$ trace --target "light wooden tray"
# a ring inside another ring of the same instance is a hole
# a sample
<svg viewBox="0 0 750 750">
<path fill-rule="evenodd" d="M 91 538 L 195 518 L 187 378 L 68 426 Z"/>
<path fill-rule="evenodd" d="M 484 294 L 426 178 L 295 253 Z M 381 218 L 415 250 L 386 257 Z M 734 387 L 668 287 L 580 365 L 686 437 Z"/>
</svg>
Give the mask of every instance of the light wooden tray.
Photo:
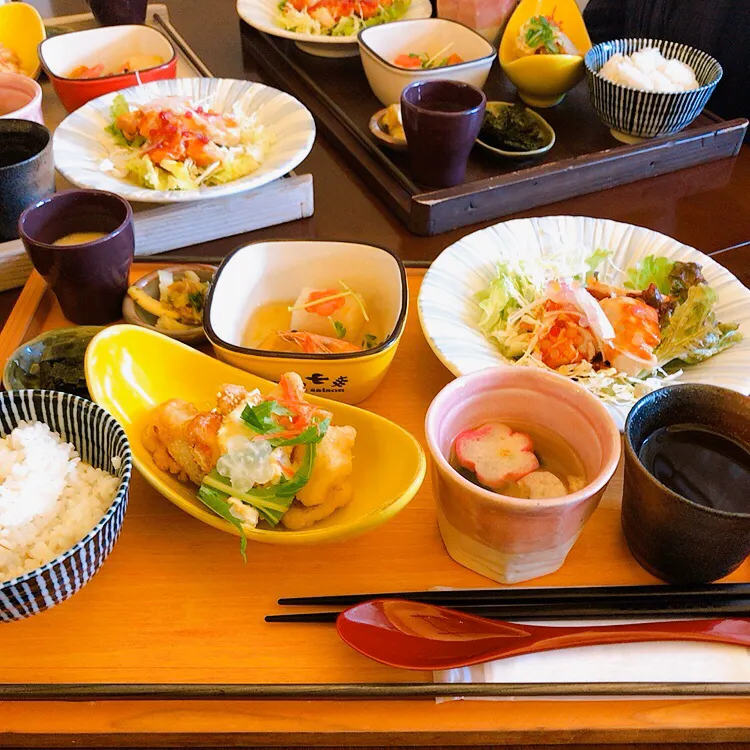
<svg viewBox="0 0 750 750">
<path fill-rule="evenodd" d="M 312 174 L 299 175 L 294 172 L 257 189 L 219 199 L 160 206 L 156 204 L 134 204 L 135 256 L 148 256 L 311 216 L 314 210 Z M 212 77 L 211 72 L 169 21 L 167 6 L 159 4 L 148 5 L 147 23 L 168 37 L 178 54 L 177 77 Z M 20 239 L 0 244 L 0 291 L 22 286 L 29 275 L 31 266 Z M 42 80 L 44 121 L 49 130 L 54 130 L 68 114 L 57 97 L 47 77 Z M 95 27 L 91 13 L 44 19 L 48 27 L 75 30 Z M 57 173 L 57 192 L 74 187 Z"/>
<path fill-rule="evenodd" d="M 387 525 L 354 540 L 310 548 L 249 545 L 247 565 L 242 562 L 237 540 L 198 522 L 161 497 L 135 473 L 122 538 L 96 578 L 69 601 L 31 619 L 3 626 L 0 700 L 18 700 L 23 694 L 17 683 L 27 685 L 27 697 L 54 702 L 4 702 L 0 718 L 0 744 L 17 744 L 18 733 L 25 734 L 24 744 L 182 744 L 340 744 L 425 745 L 588 742 L 724 742 L 750 740 L 750 699 L 674 696 L 655 700 L 592 701 L 598 690 L 586 685 L 577 691 L 589 695 L 570 701 L 458 701 L 436 705 L 429 697 L 457 687 L 431 684 L 429 675 L 398 670 L 371 662 L 343 645 L 329 625 L 269 625 L 263 615 L 279 611 L 277 597 L 323 593 L 423 589 L 434 586 L 483 587 L 489 581 L 451 561 L 443 547 L 436 523 L 429 477 L 411 504 Z M 419 328 L 415 305 L 423 272 L 409 269 L 411 307 L 403 341 L 384 383 L 363 406 L 398 422 L 423 441 L 423 417 L 432 398 L 451 377 L 430 352 Z M 629 555 L 619 526 L 622 474 L 620 469 L 561 571 L 532 583 L 543 586 L 640 584 L 654 581 Z M 0 362 L 25 340 L 43 330 L 68 325 L 43 281 L 33 274 L 0 337 Z M 746 563 L 729 580 L 750 581 L 750 564 Z M 154 268 L 154 264 L 136 263 L 134 277 Z M 514 695 L 534 695 L 529 685 L 516 687 Z M 262 703 L 235 699 L 243 696 L 266 698 Z M 320 698 L 289 703 L 280 698 Z M 481 685 L 457 688 L 464 695 Z M 553 685 L 548 694 L 566 694 Z M 111 700 L 130 696 L 141 701 Z"/>
</svg>

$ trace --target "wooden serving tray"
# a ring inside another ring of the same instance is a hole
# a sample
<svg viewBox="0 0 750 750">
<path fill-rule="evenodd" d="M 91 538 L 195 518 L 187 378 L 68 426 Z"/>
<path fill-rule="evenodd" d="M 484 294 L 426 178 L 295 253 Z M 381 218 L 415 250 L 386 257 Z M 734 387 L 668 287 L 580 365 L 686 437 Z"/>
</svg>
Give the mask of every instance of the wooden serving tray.
<svg viewBox="0 0 750 750">
<path fill-rule="evenodd" d="M 158 494 L 135 471 L 122 536 L 102 570 L 80 593 L 44 614 L 2 627 L 3 665 L 0 688 L 0 745 L 16 745 L 21 733 L 25 745 L 239 745 L 492 744 L 544 742 L 727 742 L 750 738 L 750 699 L 677 697 L 678 690 L 658 701 L 637 699 L 591 702 L 597 686 L 580 685 L 576 701 L 454 702 L 436 705 L 430 696 L 500 687 L 432 685 L 430 675 L 399 670 L 373 663 L 343 645 L 330 625 L 270 625 L 262 617 L 277 611 L 276 598 L 318 593 L 423 589 L 435 586 L 484 587 L 488 580 L 454 563 L 444 550 L 436 524 L 430 478 L 407 508 L 385 526 L 347 542 L 308 547 L 249 544 L 246 565 L 241 559 L 237 538 L 217 531 L 193 519 Z M 415 304 L 424 271 L 409 269 L 408 278 L 412 304 L 400 349 L 383 384 L 362 406 L 400 423 L 423 440 L 423 418 L 433 396 L 452 378 L 431 353 L 419 327 Z M 655 581 L 629 555 L 619 526 L 622 474 L 619 470 L 561 571 L 533 582 L 543 586 L 639 584 Z M 68 325 L 42 279 L 33 273 L 0 337 L 0 361 L 4 361 L 20 343 L 42 330 Z M 750 563 L 745 563 L 729 580 L 750 581 Z M 133 279 L 155 268 L 153 263 L 135 263 Z M 520 685 L 504 693 L 535 695 L 535 686 Z M 231 698 L 264 698 L 263 704 Z M 318 698 L 289 703 L 284 698 Z M 562 686 L 545 686 L 550 695 Z"/>
<path fill-rule="evenodd" d="M 257 189 L 218 199 L 166 205 L 134 203 L 135 252 L 137 256 L 147 256 L 312 216 L 314 208 L 312 175 L 291 173 Z M 170 22 L 166 4 L 150 4 L 145 23 L 167 36 L 178 54 L 177 77 L 212 77 L 212 73 Z M 0 291 L 24 285 L 32 266 L 20 239 L 0 244 Z M 40 82 L 43 92 L 43 113 L 46 126 L 53 131 L 68 114 L 57 97 L 49 80 L 44 75 Z M 96 27 L 96 23 L 90 13 L 45 19 L 45 25 L 51 32 L 62 33 Z M 56 179 L 57 192 L 74 187 L 58 173 Z"/>
<path fill-rule="evenodd" d="M 747 119 L 725 121 L 707 111 L 682 133 L 629 146 L 617 142 L 597 116 L 590 100 L 585 80 L 575 87 L 557 107 L 538 111 L 556 131 L 556 145 L 543 157 L 530 161 L 502 160 L 477 146 L 470 157 L 466 182 L 453 188 L 430 190 L 415 184 L 409 175 L 408 155 L 382 148 L 368 130 L 369 118 L 383 106 L 372 93 L 358 57 L 342 59 L 316 57 L 300 51 L 293 42 L 260 33 L 242 21 L 243 53 L 251 58 L 269 80 L 293 94 L 312 111 L 325 135 L 410 230 L 418 235 L 432 235 L 574 197 L 736 155 L 746 133 Z M 516 92 L 495 61 L 485 88 L 488 100 L 515 101 Z"/>
</svg>

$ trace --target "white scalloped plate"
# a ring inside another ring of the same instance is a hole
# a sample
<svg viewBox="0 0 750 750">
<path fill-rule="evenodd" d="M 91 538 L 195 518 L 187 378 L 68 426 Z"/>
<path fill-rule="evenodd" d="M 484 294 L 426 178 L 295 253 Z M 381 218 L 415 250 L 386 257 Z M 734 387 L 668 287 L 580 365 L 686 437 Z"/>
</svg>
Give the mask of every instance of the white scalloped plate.
<svg viewBox="0 0 750 750">
<path fill-rule="evenodd" d="M 705 278 L 718 295 L 715 311 L 720 322 L 739 322 L 745 339 L 733 347 L 698 365 L 686 366 L 678 382 L 700 382 L 732 389 L 747 395 L 750 391 L 750 291 L 727 270 L 704 254 L 665 235 L 640 227 L 609 220 L 574 216 L 549 216 L 507 221 L 468 235 L 444 250 L 431 266 L 423 281 L 418 302 L 419 317 L 426 339 L 441 362 L 456 376 L 499 365 L 511 364 L 475 326 L 481 312 L 473 297 L 486 286 L 494 276 L 497 262 L 520 255 L 528 260 L 543 257 L 555 246 L 579 244 L 592 249 L 603 248 L 613 252 L 613 266 L 625 270 L 646 255 L 653 254 L 677 260 L 698 262 L 702 265 Z M 610 410 L 621 430 L 630 407 L 611 405 Z M 613 271 L 602 279 L 615 285 L 622 282 L 622 273 Z"/>
<path fill-rule="evenodd" d="M 105 95 L 89 102 L 68 116 L 57 128 L 53 138 L 55 166 L 64 177 L 77 186 L 110 191 L 132 201 L 155 203 L 185 202 L 232 195 L 259 187 L 281 177 L 299 165 L 311 150 L 315 137 L 315 126 L 311 113 L 297 99 L 281 91 L 258 83 L 228 79 L 200 78 L 182 78 L 152 82 Z M 102 171 L 99 166 L 107 157 L 114 141 L 105 129 L 111 122 L 109 111 L 113 99 L 120 92 L 131 105 L 142 105 L 156 98 L 173 95 L 187 97 L 192 101 L 219 112 L 231 112 L 234 102 L 239 102 L 244 113 L 257 113 L 258 122 L 271 130 L 276 139 L 259 168 L 250 175 L 226 184 L 184 191 L 162 191 L 145 188 Z"/>
<path fill-rule="evenodd" d="M 302 50 L 314 55 L 329 57 L 352 56 L 358 55 L 357 36 L 345 37 L 319 36 L 285 30 L 277 25 L 275 18 L 280 0 L 237 0 L 237 13 L 249 25 L 262 32 L 282 38 L 294 40 Z M 411 5 L 401 20 L 406 20 L 432 17 L 432 6 L 430 0 L 412 0 Z"/>
</svg>

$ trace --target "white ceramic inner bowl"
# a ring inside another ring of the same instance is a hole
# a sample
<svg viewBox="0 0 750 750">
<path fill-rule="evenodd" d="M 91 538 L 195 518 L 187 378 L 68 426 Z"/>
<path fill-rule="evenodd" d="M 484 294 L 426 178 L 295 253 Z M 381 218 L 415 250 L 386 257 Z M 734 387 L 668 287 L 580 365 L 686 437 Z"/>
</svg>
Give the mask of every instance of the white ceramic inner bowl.
<svg viewBox="0 0 750 750">
<path fill-rule="evenodd" d="M 478 33 L 459 23 L 445 19 L 428 18 L 397 22 L 365 29 L 359 33 L 358 38 L 363 66 L 369 83 L 376 96 L 387 106 L 399 102 L 401 91 L 408 85 L 416 81 L 441 79 L 468 83 L 482 89 L 486 81 L 496 53 L 495 48 Z M 425 52 L 431 56 L 439 53 L 443 56 L 458 54 L 466 62 L 441 68 L 421 69 L 404 69 L 392 63 L 398 55 Z"/>
<path fill-rule="evenodd" d="M 143 25 L 123 25 L 77 31 L 49 38 L 40 45 L 40 56 L 47 71 L 58 78 L 69 78 L 72 70 L 81 65 L 92 66 L 101 63 L 108 69 L 117 67 L 130 57 L 137 55 L 153 55 L 162 58 L 162 64 L 171 60 L 175 52 L 169 40 L 157 30 Z"/>
<path fill-rule="evenodd" d="M 399 264 L 393 255 L 381 248 L 369 245 L 338 242 L 292 241 L 277 241 L 252 244 L 241 248 L 231 256 L 215 277 L 209 306 L 206 312 L 206 322 L 216 337 L 233 346 L 241 346 L 247 323 L 257 308 L 269 303 L 296 299 L 304 287 L 336 287 L 340 279 L 367 300 L 369 312 L 381 320 L 385 337 L 395 329 L 401 313 L 403 289 Z"/>
</svg>

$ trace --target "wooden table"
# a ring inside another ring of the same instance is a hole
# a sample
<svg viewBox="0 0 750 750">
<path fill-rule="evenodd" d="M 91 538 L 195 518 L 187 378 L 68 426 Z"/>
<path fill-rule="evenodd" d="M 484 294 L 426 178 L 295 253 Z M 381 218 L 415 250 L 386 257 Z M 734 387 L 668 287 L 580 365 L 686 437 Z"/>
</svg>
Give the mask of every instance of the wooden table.
<svg viewBox="0 0 750 750">
<path fill-rule="evenodd" d="M 665 750 L 678 747 L 662 743 L 737 743 L 750 741 L 750 702 L 670 700 L 608 703 L 453 703 L 437 707 L 428 702 L 258 703 L 17 703 L 0 705 L 0 744 L 61 746 L 250 745 L 419 745 L 514 744 L 536 747 L 543 745 L 650 743 Z M 92 680 L 123 679 L 131 667 L 138 680 L 162 679 L 174 669 L 198 682 L 225 680 L 232 671 L 231 663 L 191 665 L 189 644 L 212 636 L 210 619 L 190 633 L 181 632 L 180 615 L 200 608 L 200 596 L 184 575 L 192 570 L 199 579 L 203 553 L 211 553 L 211 566 L 234 565 L 232 545 L 216 545 L 215 532 L 187 520 L 135 478 L 134 489 L 141 501 L 134 501 L 122 541 L 97 581 L 72 602 L 38 618 L 2 629 L 3 681 L 64 680 L 93 639 L 95 656 L 85 666 Z M 607 217 L 651 227 L 712 254 L 749 285 L 750 281 L 750 229 L 750 149 L 736 158 L 546 207 L 527 215 L 566 213 Z M 221 255 L 247 238 L 317 238 L 368 241 L 391 246 L 407 259 L 430 259 L 469 229 L 429 238 L 411 236 L 324 142 L 319 142 L 300 170 L 314 173 L 317 211 L 311 219 L 190 249 L 208 257 Z M 448 562 L 431 525 L 429 483 L 396 523 L 361 539 L 363 547 L 347 546 L 346 555 L 352 557 L 346 583 L 350 589 L 399 588 L 403 578 L 394 570 L 386 574 L 357 562 L 375 549 L 387 556 L 387 544 L 410 544 L 424 552 L 417 576 L 421 584 L 482 585 L 483 579 Z M 172 0 L 169 5 L 173 22 L 218 76 L 255 78 L 254 72 L 243 64 L 234 0 Z M 408 334 L 388 380 L 402 379 L 405 402 L 384 403 L 384 391 L 375 394 L 370 407 L 396 419 L 403 403 L 415 401 L 404 425 L 421 436 L 420 416 L 430 397 L 449 376 L 434 359 L 418 389 L 406 348 L 429 357 L 412 312 Z M 572 553 L 570 569 L 550 583 L 607 583 L 649 580 L 636 565 L 601 567 L 598 548 L 620 544 L 605 522 L 615 507 L 605 504 Z M 322 646 L 307 628 L 289 633 L 297 649 L 324 650 L 331 666 L 326 679 L 350 679 L 351 656 L 328 635 Z M 181 613 L 164 613 L 158 592 L 171 572 L 183 594 Z M 282 595 L 325 589 L 325 567 L 319 565 L 314 576 L 307 572 L 297 583 L 287 578 Z M 126 564 L 133 547 L 153 546 L 156 568 L 129 569 Z M 142 578 L 141 596 L 117 601 L 118 576 Z M 393 670 L 357 662 L 367 672 L 358 679 L 406 679 Z M 254 601 L 250 590 L 241 592 L 241 602 L 254 617 L 271 608 L 271 600 Z M 28 673 L 24 651 L 30 648 L 42 650 L 46 669 Z M 54 13 L 78 12 L 86 8 L 77 0 L 53 0 Z M 131 653 L 105 635 L 126 632 L 128 644 L 140 642 L 143 651 Z M 315 679 L 317 669 L 302 662 L 286 678 Z M 5 320 L 16 294 L 0 294 L 0 316 Z M 162 539 L 164 525 L 179 524 L 181 537 Z M 302 563 L 303 556 L 296 552 L 278 563 Z M 171 652 L 169 623 L 173 620 L 175 653 Z M 71 614 L 81 606 L 91 619 Z M 71 617 L 78 622 L 78 631 L 65 626 Z M 221 621 L 242 622 L 235 614 Z M 194 554 L 185 558 L 186 542 Z M 228 608 L 235 592 L 227 591 Z"/>
</svg>

